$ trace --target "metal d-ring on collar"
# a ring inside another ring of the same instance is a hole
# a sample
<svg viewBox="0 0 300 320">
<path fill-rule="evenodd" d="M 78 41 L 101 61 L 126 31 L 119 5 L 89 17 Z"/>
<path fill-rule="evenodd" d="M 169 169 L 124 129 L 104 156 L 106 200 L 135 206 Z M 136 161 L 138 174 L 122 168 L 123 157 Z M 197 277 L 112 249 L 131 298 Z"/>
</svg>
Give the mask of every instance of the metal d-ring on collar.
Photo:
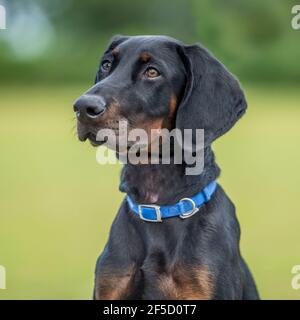
<svg viewBox="0 0 300 320">
<path fill-rule="evenodd" d="M 182 219 L 186 219 L 192 216 L 197 212 L 199 211 L 199 208 L 197 208 L 195 202 L 190 198 L 182 198 L 180 201 L 180 202 L 185 201 L 189 201 L 193 206 L 192 210 L 191 210 L 180 215 L 178 216 Z"/>
</svg>

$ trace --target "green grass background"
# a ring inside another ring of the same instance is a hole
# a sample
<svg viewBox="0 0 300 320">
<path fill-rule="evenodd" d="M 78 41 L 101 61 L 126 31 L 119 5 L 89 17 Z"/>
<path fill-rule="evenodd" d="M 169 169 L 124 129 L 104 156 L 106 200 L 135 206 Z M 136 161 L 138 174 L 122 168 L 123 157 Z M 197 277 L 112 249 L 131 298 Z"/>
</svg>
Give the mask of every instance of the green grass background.
<svg viewBox="0 0 300 320">
<path fill-rule="evenodd" d="M 72 102 L 89 85 L 59 86 L 1 86 L 0 145 L 0 264 L 5 266 L 7 274 L 7 290 L 0 290 L 0 299 L 90 299 L 92 295 L 94 264 L 107 239 L 109 228 L 123 196 L 118 190 L 120 166 L 112 165 L 99 165 L 96 161 L 96 151 L 87 143 L 79 143 L 75 135 Z M 292 266 L 300 263 L 300 203 L 300 168 L 299 129 L 300 111 L 299 107 L 300 93 L 298 89 L 279 86 L 271 87 L 259 87 L 245 86 L 249 104 L 248 113 L 232 131 L 215 143 L 217 161 L 222 169 L 220 182 L 236 206 L 242 230 L 241 244 L 242 252 L 253 272 L 262 298 L 267 299 L 300 299 L 300 292 L 291 288 Z"/>
</svg>

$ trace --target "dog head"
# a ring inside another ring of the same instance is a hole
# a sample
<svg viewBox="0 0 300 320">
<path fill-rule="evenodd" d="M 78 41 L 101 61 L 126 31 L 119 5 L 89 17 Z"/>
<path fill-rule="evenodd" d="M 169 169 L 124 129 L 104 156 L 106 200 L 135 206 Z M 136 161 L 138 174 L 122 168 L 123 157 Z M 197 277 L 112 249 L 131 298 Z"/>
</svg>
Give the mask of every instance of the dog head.
<svg viewBox="0 0 300 320">
<path fill-rule="evenodd" d="M 205 145 L 209 144 L 229 130 L 244 113 L 247 106 L 243 92 L 236 78 L 215 58 L 204 48 L 199 45 L 186 45 L 174 39 L 163 36 L 115 36 L 102 57 L 99 68 L 96 75 L 95 84 L 74 103 L 74 109 L 78 122 L 78 134 L 80 141 L 88 139 L 95 145 L 100 144 L 96 140 L 97 131 L 104 128 L 113 130 L 118 135 L 119 121 L 125 121 L 130 129 L 140 128 L 146 131 L 177 128 L 181 130 L 186 129 L 204 129 Z"/>
</svg>

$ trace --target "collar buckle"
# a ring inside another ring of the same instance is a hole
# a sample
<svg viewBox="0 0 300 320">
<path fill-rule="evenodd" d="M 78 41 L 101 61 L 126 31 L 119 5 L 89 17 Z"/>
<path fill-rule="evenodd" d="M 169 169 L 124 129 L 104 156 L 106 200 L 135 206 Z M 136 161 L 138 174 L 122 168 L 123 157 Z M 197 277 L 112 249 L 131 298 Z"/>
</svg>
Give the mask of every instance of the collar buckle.
<svg viewBox="0 0 300 320">
<path fill-rule="evenodd" d="M 199 211 L 199 208 L 197 208 L 195 202 L 190 198 L 182 198 L 180 201 L 180 202 L 187 201 L 191 203 L 192 205 L 192 210 L 191 210 L 180 215 L 178 216 L 182 219 L 186 219 L 192 216 L 197 212 Z"/>
<path fill-rule="evenodd" d="M 161 212 L 160 210 L 160 206 L 156 205 L 144 204 L 140 204 L 139 206 L 138 204 L 138 209 L 139 217 L 143 220 L 149 222 L 162 222 Z M 155 211 L 156 219 L 149 219 L 144 217 L 142 211 L 143 208 L 149 208 L 154 210 Z"/>
</svg>

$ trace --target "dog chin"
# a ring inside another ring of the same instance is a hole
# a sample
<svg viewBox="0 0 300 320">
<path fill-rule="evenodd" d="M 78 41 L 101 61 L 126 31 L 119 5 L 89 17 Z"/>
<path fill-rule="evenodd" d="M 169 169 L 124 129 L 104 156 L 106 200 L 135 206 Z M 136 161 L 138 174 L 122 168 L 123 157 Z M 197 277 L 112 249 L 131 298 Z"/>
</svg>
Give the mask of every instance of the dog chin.
<svg viewBox="0 0 300 320">
<path fill-rule="evenodd" d="M 97 141 L 95 136 L 93 134 L 89 134 L 88 139 L 90 143 L 93 147 L 97 147 L 102 145 L 107 141 Z"/>
<path fill-rule="evenodd" d="M 97 147 L 103 145 L 105 142 L 94 141 L 94 140 L 89 139 L 90 144 L 94 147 Z"/>
<path fill-rule="evenodd" d="M 105 143 L 105 141 L 98 141 L 96 140 L 96 136 L 94 134 L 87 132 L 78 131 L 77 135 L 79 140 L 83 142 L 86 142 L 84 141 L 89 140 L 90 144 L 95 147 L 99 146 Z"/>
</svg>

